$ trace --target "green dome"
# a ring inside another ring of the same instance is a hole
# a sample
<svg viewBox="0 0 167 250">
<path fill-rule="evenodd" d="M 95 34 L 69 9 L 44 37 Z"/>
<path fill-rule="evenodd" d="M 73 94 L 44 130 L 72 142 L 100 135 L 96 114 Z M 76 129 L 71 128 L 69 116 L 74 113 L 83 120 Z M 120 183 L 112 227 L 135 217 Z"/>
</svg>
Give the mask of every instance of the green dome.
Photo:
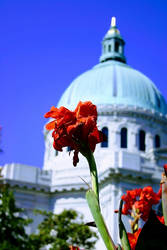
<svg viewBox="0 0 167 250">
<path fill-rule="evenodd" d="M 163 114 L 167 114 L 167 106 L 165 101 L 163 97 L 159 91 L 150 79 L 138 71 L 133 69 L 124 63 L 119 62 L 111 60 L 111 61 L 104 62 L 97 65 L 90 70 L 82 74 L 74 80 L 66 90 L 59 101 L 58 106 L 64 106 L 70 109 L 74 109 L 80 100 L 85 101 L 89 100 L 98 106 L 99 105 L 123 105 L 134 106 L 150 110 L 154 110 Z"/>
<path fill-rule="evenodd" d="M 163 97 L 152 81 L 147 77 L 138 71 L 132 68 L 126 64 L 126 59 L 124 55 L 124 47 L 125 43 L 118 30 L 116 24 L 116 20 L 113 16 L 111 23 L 111 26 L 104 38 L 102 44 L 102 54 L 100 58 L 100 63 L 94 67 L 90 70 L 82 74 L 74 80 L 66 90 L 59 101 L 58 106 L 64 106 L 70 109 L 74 109 L 80 100 L 85 101 L 89 100 L 98 106 L 99 105 L 123 105 L 137 107 L 141 108 L 155 111 L 159 112 L 163 114 L 167 114 L 167 105 Z"/>
</svg>

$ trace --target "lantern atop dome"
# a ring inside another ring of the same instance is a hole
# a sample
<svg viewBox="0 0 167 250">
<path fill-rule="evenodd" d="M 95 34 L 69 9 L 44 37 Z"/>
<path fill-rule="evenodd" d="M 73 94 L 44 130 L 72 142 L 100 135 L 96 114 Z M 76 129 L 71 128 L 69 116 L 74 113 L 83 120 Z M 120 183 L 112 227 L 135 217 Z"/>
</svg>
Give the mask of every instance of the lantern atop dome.
<svg viewBox="0 0 167 250">
<path fill-rule="evenodd" d="M 124 47 L 125 43 L 123 39 L 120 34 L 120 32 L 117 27 L 116 24 L 116 17 L 112 17 L 111 22 L 110 28 L 106 34 L 103 40 L 102 45 L 102 54 L 100 58 L 100 62 L 106 62 L 104 61 L 114 60 L 126 63 L 126 59 L 124 55 Z"/>
</svg>

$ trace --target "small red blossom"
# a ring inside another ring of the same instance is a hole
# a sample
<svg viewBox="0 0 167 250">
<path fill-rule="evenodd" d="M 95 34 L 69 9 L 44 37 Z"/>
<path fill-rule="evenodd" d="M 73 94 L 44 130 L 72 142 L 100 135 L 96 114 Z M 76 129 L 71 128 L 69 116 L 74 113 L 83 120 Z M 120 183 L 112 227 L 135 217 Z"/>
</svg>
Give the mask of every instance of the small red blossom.
<svg viewBox="0 0 167 250">
<path fill-rule="evenodd" d="M 139 210 L 141 214 L 141 217 L 145 222 L 148 218 L 149 214 L 152 207 L 152 205 L 158 204 L 160 199 L 158 195 L 153 190 L 151 186 L 148 186 L 143 188 L 141 193 L 140 196 L 139 201 L 134 204 L 134 207 Z"/>
<path fill-rule="evenodd" d="M 139 228 L 136 232 L 132 234 L 133 233 L 127 233 L 128 239 L 130 244 L 131 250 L 135 250 L 135 249 L 139 235 L 141 231 L 141 228 Z"/>
<path fill-rule="evenodd" d="M 54 139 L 53 146 L 56 150 L 61 151 L 63 147 L 69 146 L 73 151 L 74 149 L 73 165 L 76 166 L 79 160 L 78 155 L 80 151 L 83 155 L 85 152 L 85 148 L 89 147 L 93 153 L 97 143 L 103 142 L 104 138 L 102 132 L 97 129 L 97 111 L 96 106 L 89 101 L 85 102 L 79 102 L 75 110 L 71 111 L 64 107 L 56 108 L 51 106 L 51 110 L 44 115 L 44 117 L 49 118 L 53 118 L 54 120 L 47 124 L 46 127 L 47 130 L 53 130 L 52 136 Z"/>
<path fill-rule="evenodd" d="M 126 191 L 127 194 L 126 194 L 122 196 L 122 201 L 123 199 L 125 203 L 124 204 L 123 208 L 122 213 L 126 215 L 127 214 L 131 214 L 132 207 L 136 201 L 137 197 L 139 197 L 140 194 L 142 190 L 140 187 L 139 189 L 129 190 Z"/>
<path fill-rule="evenodd" d="M 125 201 L 122 212 L 124 214 L 132 214 L 132 212 L 138 214 L 140 214 L 141 217 L 145 222 L 148 218 L 149 214 L 152 207 L 152 205 L 158 204 L 160 200 L 160 192 L 156 193 L 153 190 L 151 186 L 147 186 L 142 189 L 136 189 L 129 191 L 127 191 L 127 194 L 122 196 L 122 199 Z"/>
<path fill-rule="evenodd" d="M 80 250 L 80 248 L 79 247 L 71 246 L 70 245 L 70 250 Z"/>
<path fill-rule="evenodd" d="M 157 216 L 158 220 L 163 224 L 165 224 L 164 217 L 165 216 Z"/>
</svg>

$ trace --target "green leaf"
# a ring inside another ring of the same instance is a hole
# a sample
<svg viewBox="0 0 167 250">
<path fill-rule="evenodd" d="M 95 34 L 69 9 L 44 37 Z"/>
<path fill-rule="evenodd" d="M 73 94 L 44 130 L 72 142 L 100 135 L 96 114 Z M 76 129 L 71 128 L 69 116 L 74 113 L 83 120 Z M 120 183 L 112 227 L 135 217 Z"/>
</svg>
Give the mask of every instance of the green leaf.
<svg viewBox="0 0 167 250">
<path fill-rule="evenodd" d="M 165 177 L 163 184 L 162 182 L 162 206 L 163 214 L 165 222 L 165 225 L 167 225 L 167 181 Z M 163 176 L 162 178 L 164 178 Z"/>
<path fill-rule="evenodd" d="M 100 211 L 100 208 L 98 202 L 97 197 L 93 190 L 91 189 L 86 192 L 86 198 L 90 209 L 93 217 L 94 219 L 99 232 L 105 244 L 107 249 L 110 250 L 116 250 L 116 246 L 114 244 L 113 240 L 112 240 L 105 223 L 102 215 Z"/>
<path fill-rule="evenodd" d="M 123 200 L 121 200 L 119 210 L 119 220 L 118 218 L 119 222 L 119 231 L 120 239 L 122 244 L 123 250 L 131 250 L 128 238 L 124 224 L 123 224 L 121 216 L 122 216 L 122 212 Z"/>
</svg>

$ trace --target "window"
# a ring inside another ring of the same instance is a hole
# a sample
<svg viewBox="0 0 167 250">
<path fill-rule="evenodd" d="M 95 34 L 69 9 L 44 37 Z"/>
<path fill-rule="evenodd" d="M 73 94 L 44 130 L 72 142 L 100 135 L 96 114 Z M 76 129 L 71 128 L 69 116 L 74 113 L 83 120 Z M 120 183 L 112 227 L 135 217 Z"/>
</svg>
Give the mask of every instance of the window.
<svg viewBox="0 0 167 250">
<path fill-rule="evenodd" d="M 111 45 L 108 46 L 108 51 L 111 52 Z"/>
<path fill-rule="evenodd" d="M 161 145 L 160 140 L 160 136 L 159 135 L 155 135 L 154 142 L 154 147 L 156 148 L 160 148 L 160 143 Z"/>
<path fill-rule="evenodd" d="M 121 148 L 127 148 L 127 127 L 126 129 L 125 127 L 121 129 L 121 136 L 120 140 L 121 138 L 121 142 L 120 145 L 121 143 Z"/>
<path fill-rule="evenodd" d="M 145 131 L 144 130 L 140 130 L 139 133 L 139 150 L 141 151 L 145 151 Z"/>
<path fill-rule="evenodd" d="M 105 126 L 102 130 L 102 132 L 105 136 L 105 142 L 104 140 L 101 144 L 101 147 L 106 148 L 104 147 L 108 147 L 108 128 L 106 127 Z"/>
<path fill-rule="evenodd" d="M 71 147 L 69 145 L 67 148 L 67 152 L 70 152 L 71 151 Z"/>
<path fill-rule="evenodd" d="M 115 44 L 115 52 L 119 52 L 119 42 L 116 41 Z"/>
<path fill-rule="evenodd" d="M 104 45 L 103 50 L 104 53 L 106 53 L 106 45 Z"/>
<path fill-rule="evenodd" d="M 58 156 L 58 152 L 59 151 L 55 150 L 55 156 Z"/>
</svg>

